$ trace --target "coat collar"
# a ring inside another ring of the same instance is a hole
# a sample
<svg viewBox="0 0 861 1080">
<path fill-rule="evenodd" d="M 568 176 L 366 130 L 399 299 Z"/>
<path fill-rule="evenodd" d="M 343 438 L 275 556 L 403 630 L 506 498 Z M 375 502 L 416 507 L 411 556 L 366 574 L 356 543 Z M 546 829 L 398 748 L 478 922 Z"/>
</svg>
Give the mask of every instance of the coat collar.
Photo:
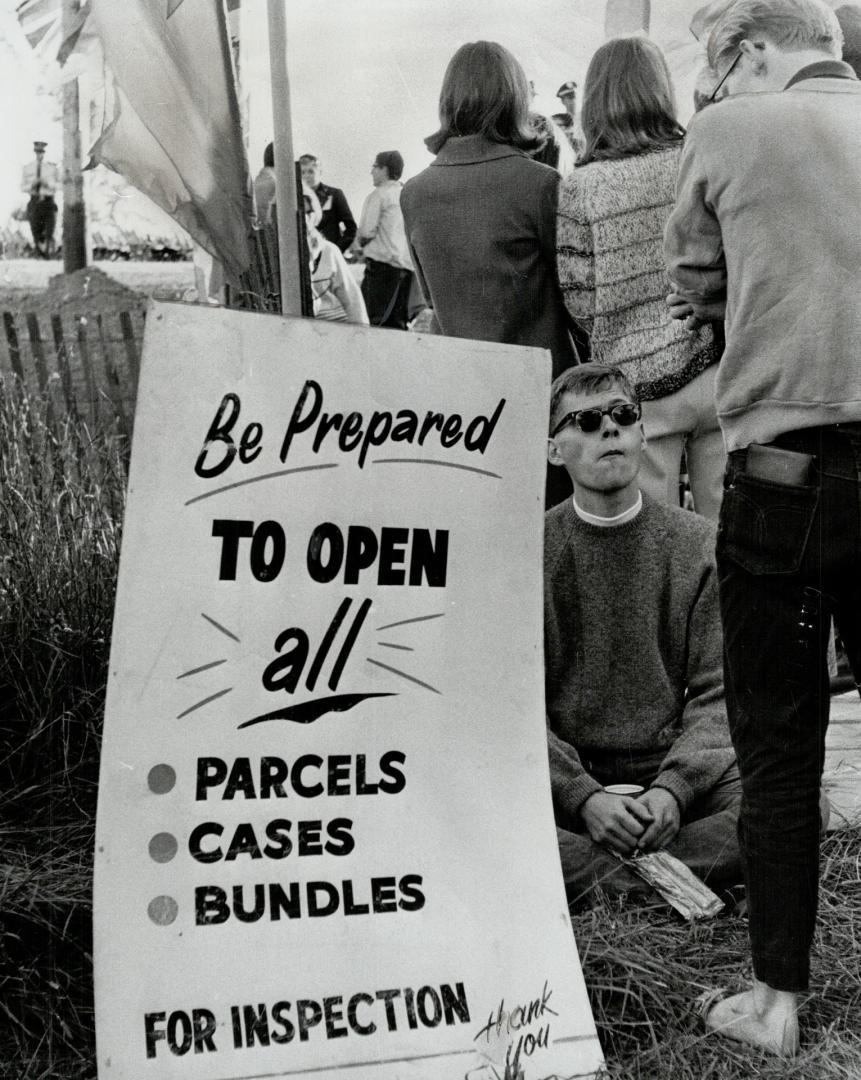
<svg viewBox="0 0 861 1080">
<path fill-rule="evenodd" d="M 482 135 L 468 135 L 448 138 L 441 148 L 432 164 L 437 165 L 462 165 L 509 157 L 529 157 L 525 152 L 514 147 L 493 142 Z"/>
</svg>

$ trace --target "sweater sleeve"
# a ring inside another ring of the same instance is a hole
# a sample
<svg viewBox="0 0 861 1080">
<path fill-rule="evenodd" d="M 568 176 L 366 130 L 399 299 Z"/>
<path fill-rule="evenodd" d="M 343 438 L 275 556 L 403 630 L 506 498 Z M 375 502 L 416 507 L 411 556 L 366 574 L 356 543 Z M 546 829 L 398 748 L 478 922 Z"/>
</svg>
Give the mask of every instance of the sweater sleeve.
<svg viewBox="0 0 861 1080">
<path fill-rule="evenodd" d="M 697 136 L 701 128 L 694 126 L 688 133 L 682 154 L 676 188 L 675 206 L 666 224 L 664 236 L 664 252 L 669 276 L 679 294 L 693 305 L 712 305 L 726 298 L 726 265 L 720 224 L 708 197 L 707 172 Z M 713 310 L 708 317 L 715 318 Z"/>
<path fill-rule="evenodd" d="M 594 245 L 591 226 L 577 197 L 576 172 L 561 185 L 557 218 L 557 269 L 561 289 L 567 310 L 586 333 L 591 334 L 595 315 L 595 272 Z"/>
<path fill-rule="evenodd" d="M 551 787 L 554 804 L 563 816 L 575 817 L 586 800 L 597 791 L 602 790 L 602 786 L 584 769 L 578 753 L 574 747 L 560 738 L 548 725 L 547 729 L 550 767 Z"/>
<path fill-rule="evenodd" d="M 723 681 L 722 642 L 718 603 L 716 571 L 713 561 L 709 558 L 702 570 L 699 591 L 691 607 L 687 631 L 687 694 L 681 721 L 681 732 L 668 752 L 652 785 L 665 788 L 674 794 L 683 812 L 695 798 L 711 789 L 736 759 L 731 744 L 725 705 Z"/>
</svg>

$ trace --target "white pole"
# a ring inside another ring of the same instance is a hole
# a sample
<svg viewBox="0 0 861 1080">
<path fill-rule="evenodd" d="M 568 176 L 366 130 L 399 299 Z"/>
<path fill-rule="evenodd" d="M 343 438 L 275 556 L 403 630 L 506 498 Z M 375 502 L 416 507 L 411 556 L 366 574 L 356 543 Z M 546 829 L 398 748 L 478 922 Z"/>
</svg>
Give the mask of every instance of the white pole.
<svg viewBox="0 0 861 1080">
<path fill-rule="evenodd" d="M 299 239 L 296 214 L 297 206 L 290 103 L 290 92 L 287 65 L 287 44 L 285 0 L 268 0 L 268 27 L 273 119 L 273 132 L 282 312 L 288 315 L 301 315 L 301 286 L 299 256 Z"/>
</svg>

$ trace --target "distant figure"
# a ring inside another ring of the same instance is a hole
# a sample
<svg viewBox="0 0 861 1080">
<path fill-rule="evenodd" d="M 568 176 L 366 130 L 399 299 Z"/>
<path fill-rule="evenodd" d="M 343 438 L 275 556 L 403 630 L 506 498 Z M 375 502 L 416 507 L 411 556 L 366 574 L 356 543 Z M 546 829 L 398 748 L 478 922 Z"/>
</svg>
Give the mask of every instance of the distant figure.
<svg viewBox="0 0 861 1080">
<path fill-rule="evenodd" d="M 26 212 L 32 235 L 34 247 L 38 255 L 47 259 L 53 254 L 57 207 L 54 196 L 59 184 L 59 171 L 57 165 L 45 160 L 45 150 L 47 143 L 43 141 L 34 141 L 35 160 L 25 165 L 22 174 L 22 191 L 29 195 Z"/>
<path fill-rule="evenodd" d="M 365 273 L 362 284 L 362 291 L 371 325 L 407 330 L 408 302 L 413 276 L 413 265 L 407 244 L 400 204 L 402 186 L 400 179 L 405 164 L 399 151 L 386 151 L 377 154 L 370 171 L 374 188 L 365 201 L 355 244 L 365 261 Z"/>
<path fill-rule="evenodd" d="M 322 218 L 317 228 L 324 238 L 337 245 L 341 252 L 346 252 L 352 245 L 357 233 L 357 226 L 345 196 L 342 190 L 322 183 L 321 178 L 322 172 L 319 160 L 312 154 L 302 154 L 299 159 L 303 182 L 313 189 L 319 200 L 322 211 Z"/>
<path fill-rule="evenodd" d="M 332 321 L 344 321 L 364 325 L 369 322 L 361 291 L 338 247 L 320 234 L 318 223 L 321 219 L 322 213 L 316 194 L 307 184 L 303 184 L 303 201 L 310 263 L 314 318 Z"/>
<path fill-rule="evenodd" d="M 274 164 L 274 145 L 271 141 L 265 148 L 263 158 L 263 167 L 255 178 L 253 186 L 256 211 L 260 224 L 271 224 L 272 209 L 276 196 L 276 184 Z"/>
<path fill-rule="evenodd" d="M 577 83 L 572 79 L 562 84 L 555 94 L 563 106 L 564 112 L 553 114 L 551 118 L 554 122 L 564 133 L 575 155 L 579 155 L 583 148 L 583 142 L 578 133 L 578 127 L 576 120 Z"/>
</svg>

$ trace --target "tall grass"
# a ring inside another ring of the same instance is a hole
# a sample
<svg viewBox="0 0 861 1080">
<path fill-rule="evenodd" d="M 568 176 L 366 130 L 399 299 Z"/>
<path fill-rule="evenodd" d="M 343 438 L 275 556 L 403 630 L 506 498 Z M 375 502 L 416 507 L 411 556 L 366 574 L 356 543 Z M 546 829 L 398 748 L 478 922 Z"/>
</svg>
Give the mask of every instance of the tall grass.
<svg viewBox="0 0 861 1080">
<path fill-rule="evenodd" d="M 26 395 L 13 380 L 0 381 L 0 1075 L 24 1079 L 44 1076 L 85 1077 L 94 1074 L 90 913 L 92 848 L 100 735 L 124 497 L 123 444 L 110 434 L 93 434 L 73 418 L 56 419 L 47 400 Z"/>
</svg>

